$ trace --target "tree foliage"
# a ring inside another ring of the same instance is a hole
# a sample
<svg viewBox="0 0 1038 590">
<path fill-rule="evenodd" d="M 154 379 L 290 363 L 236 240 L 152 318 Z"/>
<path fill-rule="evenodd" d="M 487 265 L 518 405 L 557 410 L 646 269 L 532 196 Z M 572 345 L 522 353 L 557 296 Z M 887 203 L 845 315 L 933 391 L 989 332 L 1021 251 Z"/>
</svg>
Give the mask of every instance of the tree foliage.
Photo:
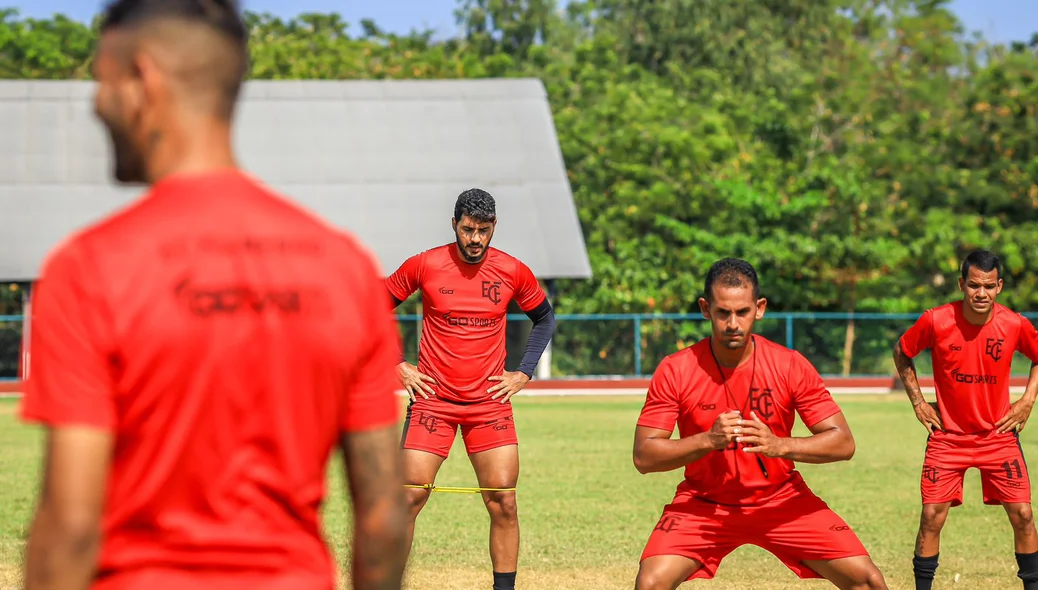
<svg viewBox="0 0 1038 590">
<path fill-rule="evenodd" d="M 288 20 L 265 14 L 249 14 L 253 79 L 460 78 L 536 76 L 547 88 L 595 275 L 590 281 L 560 281 L 557 306 L 561 312 L 694 312 L 705 266 L 721 256 L 742 256 L 757 264 L 772 310 L 915 312 L 955 297 L 957 262 L 968 250 L 984 246 L 1002 254 L 1008 268 L 1004 303 L 1024 311 L 1038 304 L 1038 43 L 991 46 L 978 37 L 968 37 L 943 0 L 573 0 L 561 11 L 552 0 L 459 0 L 457 15 L 462 33 L 441 41 L 427 31 L 390 35 L 368 20 L 351 27 L 335 14 L 303 14 Z M 60 16 L 45 20 L 21 19 L 12 10 L 0 12 L 0 76 L 10 78 L 87 78 L 95 29 Z M 862 349 L 852 326 L 812 338 L 804 346 L 844 360 L 840 369 L 850 371 L 850 351 Z M 865 338 L 864 346 L 887 347 L 892 327 Z M 589 335 L 578 344 L 600 353 L 605 347 Z M 696 328 L 688 327 L 666 337 L 680 342 Z"/>
</svg>

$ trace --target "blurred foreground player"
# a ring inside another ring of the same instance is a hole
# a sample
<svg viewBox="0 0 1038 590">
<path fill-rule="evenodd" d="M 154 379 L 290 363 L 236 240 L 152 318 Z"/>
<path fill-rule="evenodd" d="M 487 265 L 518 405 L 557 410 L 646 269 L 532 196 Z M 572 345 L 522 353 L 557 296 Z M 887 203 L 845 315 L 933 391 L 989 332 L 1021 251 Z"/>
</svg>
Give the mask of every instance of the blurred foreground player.
<svg viewBox="0 0 1038 590">
<path fill-rule="evenodd" d="M 712 578 L 724 557 L 743 544 L 756 544 L 772 553 L 801 578 L 825 578 L 841 589 L 886 589 L 884 579 L 851 527 L 810 490 L 792 462 L 821 463 L 850 460 L 856 447 L 848 424 L 813 366 L 800 354 L 753 334 L 754 323 L 764 316 L 767 301 L 759 296 L 758 278 L 753 266 L 742 260 L 724 259 L 711 266 L 699 304 L 704 317 L 712 322 L 712 336 L 664 359 L 653 376 L 635 434 L 634 463 L 641 473 L 662 472 L 684 467 L 685 478 L 647 541 L 636 583 L 636 590 L 671 590 L 692 578 Z M 796 412 L 813 434 L 799 439 L 790 436 Z M 670 439 L 676 423 L 681 437 Z"/>
<path fill-rule="evenodd" d="M 1026 590 L 1038 590 L 1038 540 L 1032 514 L 1030 481 L 1018 434 L 1030 415 L 1038 393 L 1038 333 L 1029 320 L 995 302 L 1003 287 L 1001 262 L 995 254 L 980 249 L 969 254 L 962 263 L 959 284 L 964 299 L 926 311 L 895 345 L 894 361 L 917 417 L 929 432 L 921 476 L 922 511 L 913 562 L 917 590 L 930 590 L 938 564 L 940 535 L 952 506 L 962 505 L 964 472 L 973 466 L 981 472 L 984 504 L 1003 506 L 1013 527 L 1018 574 Z M 913 358 L 928 348 L 931 352 L 939 415 L 922 395 Z M 1033 362 L 1023 398 L 1010 405 L 1009 384 L 1013 352 L 1020 351 Z"/>
<path fill-rule="evenodd" d="M 488 192 L 473 188 L 458 196 L 452 221 L 456 241 L 412 256 L 385 283 L 395 307 L 418 291 L 422 291 L 423 327 L 417 368 L 403 361 L 399 367 L 400 380 L 411 396 L 403 436 L 405 478 L 410 485 L 432 485 L 443 461 L 448 457 L 459 427 L 480 487 L 495 489 L 481 492 L 491 520 L 490 551 L 494 575 L 494 590 L 514 589 L 520 540 L 515 490 L 519 474 L 519 451 L 510 398 L 527 384 L 554 331 L 554 313 L 547 298 L 530 269 L 517 259 L 489 246 L 497 223 L 495 200 Z M 518 371 L 505 371 L 505 334 L 507 309 L 513 299 L 534 323 Z M 412 518 L 409 538 L 413 538 L 414 522 L 430 496 L 428 489 L 408 489 Z"/>
<path fill-rule="evenodd" d="M 235 588 L 332 590 L 336 569 L 321 534 L 319 508 L 325 494 L 326 464 L 335 445 L 343 449 L 355 516 L 353 589 L 400 589 L 405 557 L 406 512 L 396 435 L 395 366 L 399 361 L 398 334 L 389 310 L 369 306 L 385 294 L 375 262 L 357 241 L 323 223 L 238 170 L 231 146 L 231 119 L 247 63 L 246 31 L 236 6 L 228 0 L 119 0 L 106 9 L 94 66 L 97 112 L 114 142 L 117 181 L 150 184 L 149 194 L 131 206 L 65 241 L 46 260 L 33 301 L 31 370 L 23 408 L 24 419 L 47 426 L 44 472 L 28 543 L 25 578 L 27 590 Z"/>
</svg>

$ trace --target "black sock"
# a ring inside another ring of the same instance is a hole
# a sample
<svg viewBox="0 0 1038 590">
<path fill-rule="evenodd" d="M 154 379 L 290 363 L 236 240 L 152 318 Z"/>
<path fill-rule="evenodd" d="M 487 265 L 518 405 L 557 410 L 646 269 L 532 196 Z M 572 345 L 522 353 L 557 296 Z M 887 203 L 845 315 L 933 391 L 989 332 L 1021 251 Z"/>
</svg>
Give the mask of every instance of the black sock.
<svg viewBox="0 0 1038 590">
<path fill-rule="evenodd" d="M 932 590 L 932 586 L 938 564 L 939 554 L 929 557 L 924 557 L 914 556 L 912 561 L 915 579 L 916 590 Z"/>
<path fill-rule="evenodd" d="M 1038 590 L 1038 553 L 1025 554 L 1017 553 L 1015 555 L 1019 567 L 1018 576 L 1023 582 L 1023 586 L 1025 590 Z"/>
<path fill-rule="evenodd" d="M 515 590 L 515 586 L 516 572 L 506 573 L 493 572 L 494 581 L 493 590 Z"/>
</svg>

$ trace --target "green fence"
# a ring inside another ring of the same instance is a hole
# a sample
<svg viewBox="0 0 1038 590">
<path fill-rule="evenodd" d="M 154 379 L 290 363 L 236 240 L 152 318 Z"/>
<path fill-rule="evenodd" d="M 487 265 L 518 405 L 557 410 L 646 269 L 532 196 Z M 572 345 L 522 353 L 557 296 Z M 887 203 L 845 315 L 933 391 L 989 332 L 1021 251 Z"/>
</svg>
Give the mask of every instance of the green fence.
<svg viewBox="0 0 1038 590">
<path fill-rule="evenodd" d="M 572 378 L 594 376 L 638 377 L 651 374 L 662 358 L 709 335 L 709 324 L 698 314 L 559 314 L 551 349 L 551 376 Z M 894 374 L 891 352 L 896 339 L 917 319 L 918 314 L 783 313 L 774 311 L 757 324 L 757 333 L 801 352 L 825 375 L 890 376 Z M 14 379 L 17 375 L 23 316 L 0 316 L 0 379 Z M 413 363 L 416 359 L 421 320 L 420 315 L 398 315 L 405 354 Z M 510 367 L 522 353 L 522 343 L 530 321 L 524 314 L 509 314 Z M 1014 363 L 1014 374 L 1026 375 L 1030 364 L 1018 353 Z M 930 374 L 929 354 L 923 354 L 916 360 L 921 374 Z M 1024 313 L 1032 320 L 1038 319 L 1038 313 Z"/>
</svg>

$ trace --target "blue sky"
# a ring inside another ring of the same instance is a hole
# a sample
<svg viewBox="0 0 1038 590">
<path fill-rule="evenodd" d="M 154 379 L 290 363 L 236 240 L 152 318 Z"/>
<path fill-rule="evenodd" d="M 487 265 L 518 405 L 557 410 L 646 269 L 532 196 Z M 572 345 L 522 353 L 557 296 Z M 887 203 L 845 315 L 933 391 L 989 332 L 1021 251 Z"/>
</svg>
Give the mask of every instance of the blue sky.
<svg viewBox="0 0 1038 590">
<path fill-rule="evenodd" d="M 406 32 L 412 28 L 433 28 L 442 36 L 456 31 L 453 15 L 456 0 L 243 0 L 244 6 L 250 10 L 288 16 L 302 12 L 339 12 L 348 22 L 356 23 L 363 18 L 372 18 L 384 29 L 395 32 Z M 970 30 L 979 30 L 989 39 L 999 42 L 1028 41 L 1033 33 L 1038 32 L 1038 0 L 953 0 L 951 7 Z M 87 21 L 104 3 L 98 0 L 0 0 L 0 6 L 14 6 L 23 16 L 44 17 L 58 12 Z"/>
</svg>

